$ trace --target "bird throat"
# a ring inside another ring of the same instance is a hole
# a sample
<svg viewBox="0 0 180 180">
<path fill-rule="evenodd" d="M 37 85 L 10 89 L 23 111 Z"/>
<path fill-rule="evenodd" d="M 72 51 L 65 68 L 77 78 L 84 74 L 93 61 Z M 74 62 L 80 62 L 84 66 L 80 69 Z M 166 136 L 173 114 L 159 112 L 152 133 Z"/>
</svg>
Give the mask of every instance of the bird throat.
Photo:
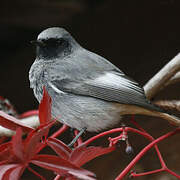
<svg viewBox="0 0 180 180">
<path fill-rule="evenodd" d="M 72 46 L 68 43 L 64 43 L 60 46 L 47 46 L 43 47 L 39 46 L 36 47 L 36 54 L 37 58 L 47 60 L 52 60 L 50 59 L 58 58 L 66 56 L 70 54 L 72 50 Z"/>
</svg>

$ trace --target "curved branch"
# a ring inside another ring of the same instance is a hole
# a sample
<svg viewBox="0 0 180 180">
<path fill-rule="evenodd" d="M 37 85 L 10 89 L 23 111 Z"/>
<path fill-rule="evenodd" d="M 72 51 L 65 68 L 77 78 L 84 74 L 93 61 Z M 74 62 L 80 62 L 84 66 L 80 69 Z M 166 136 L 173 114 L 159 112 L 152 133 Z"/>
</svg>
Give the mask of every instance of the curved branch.
<svg viewBox="0 0 180 180">
<path fill-rule="evenodd" d="M 174 77 L 176 80 L 175 75 L 179 70 L 180 72 L 180 53 L 176 56 L 167 64 L 152 78 L 145 84 L 144 89 L 145 93 L 147 98 L 150 99 L 155 96 L 158 92 L 166 86 L 166 84 L 170 84 Z"/>
<path fill-rule="evenodd" d="M 160 101 L 155 101 L 154 104 L 159 105 L 157 106 L 161 107 L 166 110 L 175 111 L 180 112 L 180 100 L 158 100 Z"/>
<path fill-rule="evenodd" d="M 164 85 L 166 86 L 177 83 L 178 82 L 180 82 L 180 72 L 178 72 Z"/>
</svg>

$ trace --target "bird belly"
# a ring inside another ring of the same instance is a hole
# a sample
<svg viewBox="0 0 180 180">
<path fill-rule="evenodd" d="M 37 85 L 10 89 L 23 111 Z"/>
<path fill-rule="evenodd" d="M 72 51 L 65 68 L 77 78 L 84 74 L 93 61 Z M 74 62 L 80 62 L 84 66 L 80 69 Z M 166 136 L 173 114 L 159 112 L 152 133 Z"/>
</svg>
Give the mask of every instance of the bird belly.
<svg viewBox="0 0 180 180">
<path fill-rule="evenodd" d="M 114 125 L 118 123 L 120 119 L 119 108 L 113 105 L 113 103 L 108 102 L 98 99 L 90 97 L 83 96 L 79 96 L 68 94 L 62 94 L 61 97 L 58 93 L 56 96 L 53 96 L 52 103 L 52 116 L 54 117 L 61 122 L 73 128 L 80 130 L 85 127 L 87 128 L 87 131 L 92 131 L 96 132 L 105 129 Z"/>
</svg>

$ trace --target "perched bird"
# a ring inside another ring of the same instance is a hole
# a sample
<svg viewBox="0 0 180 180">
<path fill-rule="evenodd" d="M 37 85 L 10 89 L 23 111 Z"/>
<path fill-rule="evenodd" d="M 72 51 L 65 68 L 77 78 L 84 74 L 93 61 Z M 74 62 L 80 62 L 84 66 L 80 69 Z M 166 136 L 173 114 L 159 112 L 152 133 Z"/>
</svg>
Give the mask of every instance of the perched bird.
<svg viewBox="0 0 180 180">
<path fill-rule="evenodd" d="M 96 54 L 85 49 L 76 42 L 76 41 L 65 29 L 57 27 L 53 27 L 42 31 L 34 42 L 36 45 L 36 58 L 30 70 L 29 74 L 30 86 L 33 90 L 36 98 L 40 103 L 43 93 L 43 87 L 44 85 L 52 99 L 52 116 L 61 122 L 71 127 L 79 130 L 86 129 L 89 131 L 99 131 L 112 126 L 119 122 L 121 115 L 130 114 L 142 114 L 152 116 L 160 117 L 168 120 L 175 121 L 177 117 L 168 114 L 158 107 L 154 105 L 145 97 L 144 91 L 135 81 L 128 77 L 117 67 L 104 58 Z"/>
</svg>

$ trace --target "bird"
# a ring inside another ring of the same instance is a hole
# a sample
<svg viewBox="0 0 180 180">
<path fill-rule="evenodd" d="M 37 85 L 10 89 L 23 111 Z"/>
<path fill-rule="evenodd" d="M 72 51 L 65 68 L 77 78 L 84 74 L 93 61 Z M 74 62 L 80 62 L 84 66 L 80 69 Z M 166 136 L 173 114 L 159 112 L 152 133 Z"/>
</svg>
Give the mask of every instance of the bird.
<svg viewBox="0 0 180 180">
<path fill-rule="evenodd" d="M 32 43 L 36 45 L 36 58 L 30 69 L 29 74 L 30 86 L 33 90 L 36 99 L 40 102 L 43 95 L 43 87 L 45 87 L 52 100 L 52 117 L 72 128 L 74 128 L 82 132 L 84 130 L 92 132 L 98 132 L 114 126 L 121 120 L 122 115 L 126 115 L 139 114 L 163 118 L 169 121 L 176 121 L 177 117 L 167 113 L 161 108 L 155 105 L 146 98 L 143 88 L 135 81 L 129 77 L 117 67 L 103 57 L 84 48 L 72 37 L 70 33 L 63 28 L 59 27 L 51 27 L 42 31 Z"/>
</svg>

